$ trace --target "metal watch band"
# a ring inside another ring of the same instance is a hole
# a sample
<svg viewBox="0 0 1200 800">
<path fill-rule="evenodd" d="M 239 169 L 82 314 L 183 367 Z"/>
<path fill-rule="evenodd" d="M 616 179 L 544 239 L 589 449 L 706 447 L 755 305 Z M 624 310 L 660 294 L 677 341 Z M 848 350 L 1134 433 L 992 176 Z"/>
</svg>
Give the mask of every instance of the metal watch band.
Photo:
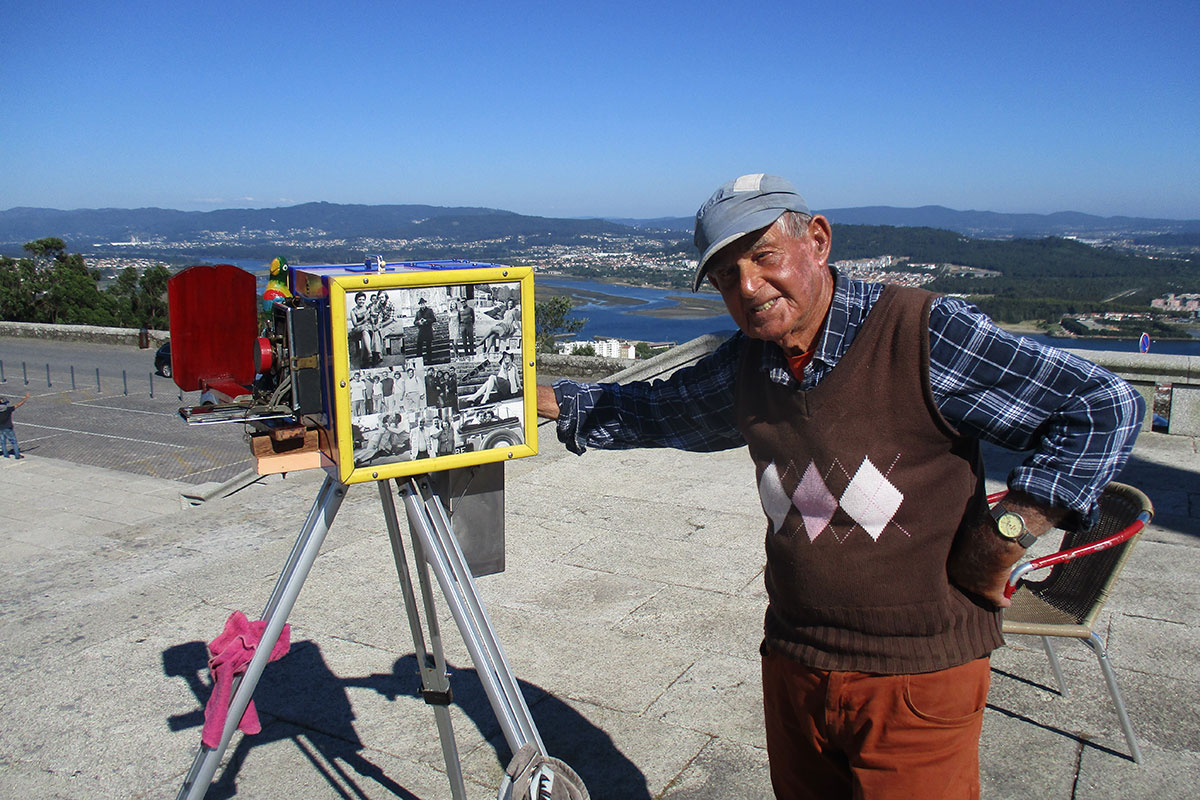
<svg viewBox="0 0 1200 800">
<path fill-rule="evenodd" d="M 998 535 L 1009 541 L 1014 541 L 1027 550 L 1038 538 L 1028 530 L 1023 517 L 1017 512 L 1008 510 L 997 504 L 991 511 L 991 515 L 998 527 Z M 1015 518 L 1020 524 L 1020 533 L 1014 537 L 1009 536 L 1004 533 L 1000 520 L 1005 517 Z"/>
</svg>

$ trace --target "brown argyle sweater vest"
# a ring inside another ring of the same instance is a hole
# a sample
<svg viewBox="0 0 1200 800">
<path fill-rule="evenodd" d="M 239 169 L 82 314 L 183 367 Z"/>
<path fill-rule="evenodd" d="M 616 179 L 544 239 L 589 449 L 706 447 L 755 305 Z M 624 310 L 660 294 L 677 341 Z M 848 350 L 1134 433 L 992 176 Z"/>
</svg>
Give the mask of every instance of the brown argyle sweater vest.
<svg viewBox="0 0 1200 800">
<path fill-rule="evenodd" d="M 929 383 L 929 311 L 933 294 L 887 285 L 840 362 L 812 391 L 802 391 L 775 383 L 760 369 L 763 342 L 753 340 L 741 356 L 736 391 L 736 416 L 755 465 L 762 506 L 767 516 L 765 583 L 769 599 L 765 625 L 766 645 L 812 668 L 890 674 L 927 672 L 955 666 L 985 655 L 1002 643 L 999 614 L 972 601 L 947 580 L 947 557 L 959 526 L 981 514 L 985 504 L 982 466 L 977 441 L 958 435 L 936 408 Z"/>
</svg>

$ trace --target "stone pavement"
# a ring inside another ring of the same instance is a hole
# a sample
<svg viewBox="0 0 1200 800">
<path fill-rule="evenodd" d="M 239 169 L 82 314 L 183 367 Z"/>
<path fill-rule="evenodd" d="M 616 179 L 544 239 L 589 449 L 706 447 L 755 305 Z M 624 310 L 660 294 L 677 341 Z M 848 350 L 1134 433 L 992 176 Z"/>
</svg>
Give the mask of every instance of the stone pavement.
<svg viewBox="0 0 1200 800">
<path fill-rule="evenodd" d="M 543 425 L 540 455 L 506 465 L 507 570 L 479 580 L 480 592 L 550 751 L 578 769 L 594 797 L 624 800 L 770 797 L 760 706 L 757 652 L 765 600 L 762 584 L 762 520 L 749 459 L 743 451 L 702 455 L 650 450 L 569 455 Z M 259 615 L 323 478 L 314 472 L 265 479 L 226 498 L 184 508 L 179 495 L 197 487 L 33 455 L 0 468 L 0 798 L 173 798 L 196 751 L 208 683 L 205 648 L 233 609 Z M 1094 658 L 1084 646 L 1059 647 L 1072 695 L 1060 698 L 1037 640 L 1016 639 L 996 653 L 981 750 L 985 798 L 1193 798 L 1200 781 L 1200 456 L 1195 438 L 1144 433 L 1123 479 L 1148 491 L 1160 513 L 1137 547 L 1104 616 L 1103 628 L 1146 762 L 1132 763 Z M 418 698 L 415 662 L 375 487 L 353 486 L 292 615 L 292 653 L 268 667 L 256 696 L 264 731 L 236 740 L 209 798 L 449 798 L 432 712 Z M 495 797 L 507 750 L 452 621 L 443 613 L 443 630 L 455 698 L 454 725 L 472 800 Z M 998 486 L 1010 457 L 994 456 L 989 469 Z"/>
</svg>

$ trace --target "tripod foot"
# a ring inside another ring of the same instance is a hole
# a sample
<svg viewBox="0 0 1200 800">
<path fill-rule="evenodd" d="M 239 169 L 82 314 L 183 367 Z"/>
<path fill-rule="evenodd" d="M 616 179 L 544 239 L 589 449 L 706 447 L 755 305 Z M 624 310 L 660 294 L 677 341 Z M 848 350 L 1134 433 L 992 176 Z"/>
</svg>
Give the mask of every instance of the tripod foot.
<svg viewBox="0 0 1200 800">
<path fill-rule="evenodd" d="M 589 800 L 590 796 L 582 780 L 572 768 L 560 760 L 540 753 L 534 743 L 530 742 L 522 746 L 509 764 L 499 790 L 498 800 Z"/>
</svg>

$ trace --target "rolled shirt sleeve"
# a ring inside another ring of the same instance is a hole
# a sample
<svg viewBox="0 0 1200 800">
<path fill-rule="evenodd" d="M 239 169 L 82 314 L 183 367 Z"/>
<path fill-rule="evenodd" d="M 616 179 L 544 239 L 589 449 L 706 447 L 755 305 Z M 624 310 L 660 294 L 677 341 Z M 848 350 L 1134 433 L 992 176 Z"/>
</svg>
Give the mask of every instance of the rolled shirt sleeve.
<svg viewBox="0 0 1200 800">
<path fill-rule="evenodd" d="M 1140 395 L 1116 375 L 1071 353 L 1005 332 L 975 307 L 954 297 L 935 300 L 930 316 L 930 380 L 935 400 L 944 417 L 962 433 L 1018 451 L 1032 450 L 1027 459 L 1008 476 L 1008 488 L 1024 491 L 1053 506 L 1075 510 L 1088 525 L 1095 521 L 1097 496 L 1127 462 L 1146 409 Z"/>
</svg>

